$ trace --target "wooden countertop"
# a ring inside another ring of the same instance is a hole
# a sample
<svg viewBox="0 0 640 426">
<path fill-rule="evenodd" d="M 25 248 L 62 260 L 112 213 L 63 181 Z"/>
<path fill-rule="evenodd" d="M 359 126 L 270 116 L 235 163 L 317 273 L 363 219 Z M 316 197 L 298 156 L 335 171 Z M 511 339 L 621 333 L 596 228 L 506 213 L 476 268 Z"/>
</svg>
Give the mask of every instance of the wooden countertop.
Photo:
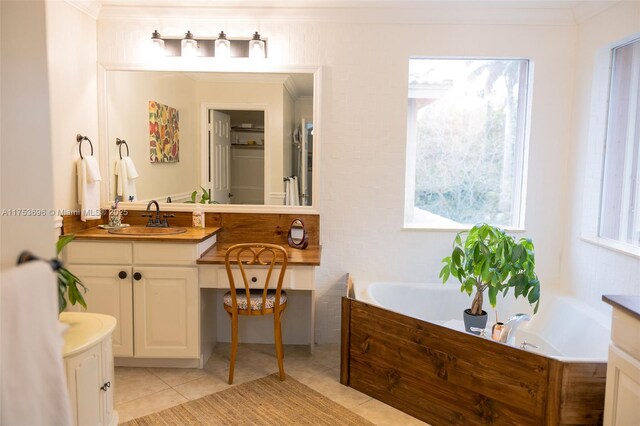
<svg viewBox="0 0 640 426">
<path fill-rule="evenodd" d="M 634 317 L 635 319 L 640 320 L 640 295 L 603 295 L 602 300 L 610 305 L 623 311 Z"/>
<path fill-rule="evenodd" d="M 303 265 L 320 266 L 321 250 L 321 246 L 308 246 L 305 250 L 295 249 L 288 246 L 283 246 L 288 253 L 288 265 Z M 197 260 L 197 264 L 224 264 L 225 256 L 227 250 L 233 243 L 216 243 Z"/>
<path fill-rule="evenodd" d="M 184 227 L 188 230 L 184 233 L 167 235 L 137 235 L 115 234 L 110 234 L 107 229 L 94 227 L 75 233 L 75 240 L 131 241 L 162 242 L 185 243 L 198 243 L 206 240 L 216 234 L 222 228 L 218 227 L 195 228 L 191 227 Z"/>
</svg>

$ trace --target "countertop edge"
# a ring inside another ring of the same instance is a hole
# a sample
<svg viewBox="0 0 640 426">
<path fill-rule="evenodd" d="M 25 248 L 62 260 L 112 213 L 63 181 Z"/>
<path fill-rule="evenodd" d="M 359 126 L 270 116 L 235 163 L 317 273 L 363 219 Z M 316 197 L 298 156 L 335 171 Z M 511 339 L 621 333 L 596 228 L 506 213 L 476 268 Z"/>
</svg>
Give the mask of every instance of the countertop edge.
<svg viewBox="0 0 640 426">
<path fill-rule="evenodd" d="M 602 300 L 615 308 L 619 309 L 632 316 L 637 320 L 640 320 L 640 295 L 603 295 Z"/>
<path fill-rule="evenodd" d="M 184 243 L 201 243 L 216 235 L 222 229 L 219 227 L 209 227 L 200 229 L 195 227 L 196 232 L 207 232 L 201 236 L 193 237 L 187 237 L 183 234 L 161 235 L 127 235 L 111 234 L 105 229 L 94 227 L 75 233 L 75 241 L 85 240 L 102 241 L 116 241 L 159 242 Z M 62 236 L 71 235 L 72 234 L 66 234 Z"/>
</svg>

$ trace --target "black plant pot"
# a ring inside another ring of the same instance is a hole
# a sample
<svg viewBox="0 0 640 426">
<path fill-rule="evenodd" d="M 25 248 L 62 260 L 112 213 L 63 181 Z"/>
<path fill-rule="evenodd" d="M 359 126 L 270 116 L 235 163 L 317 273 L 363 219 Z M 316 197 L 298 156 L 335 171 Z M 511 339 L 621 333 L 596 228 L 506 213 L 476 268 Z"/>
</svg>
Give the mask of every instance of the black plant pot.
<svg viewBox="0 0 640 426">
<path fill-rule="evenodd" d="M 488 320 L 487 312 L 483 310 L 481 315 L 472 315 L 470 309 L 465 309 L 463 315 L 464 325 L 466 331 L 473 334 L 480 335 L 480 331 L 472 331 L 471 327 L 483 329 L 485 328 Z"/>
</svg>

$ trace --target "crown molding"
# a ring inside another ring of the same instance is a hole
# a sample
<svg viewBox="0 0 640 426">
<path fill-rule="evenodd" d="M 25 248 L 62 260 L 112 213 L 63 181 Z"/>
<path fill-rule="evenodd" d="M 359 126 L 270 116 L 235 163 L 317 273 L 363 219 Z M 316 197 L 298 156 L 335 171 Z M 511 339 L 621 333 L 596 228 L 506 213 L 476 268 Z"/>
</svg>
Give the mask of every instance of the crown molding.
<svg viewBox="0 0 640 426">
<path fill-rule="evenodd" d="M 259 1 L 247 1 L 237 2 L 235 7 L 227 1 L 216 2 L 215 6 L 201 1 L 189 1 L 181 2 L 156 0 L 152 2 L 103 0 L 99 20 L 130 19 L 138 21 L 171 22 L 188 19 L 192 22 L 209 22 L 223 19 L 229 22 L 308 22 L 355 23 L 424 24 L 473 24 L 488 25 L 505 24 L 550 25 L 576 25 L 573 9 L 580 2 L 571 0 L 565 1 L 544 0 L 530 1 L 513 1 L 425 0 L 402 1 L 394 2 L 389 0 L 373 2 L 367 1 L 334 1 L 320 2 L 312 0 L 300 0 L 296 2 L 275 1 L 267 3 Z M 282 7 L 283 4 L 293 4 L 288 7 Z"/>
<path fill-rule="evenodd" d="M 72 6 L 96 20 L 98 19 L 102 6 L 100 2 L 96 0 L 63 0 L 68 4 Z"/>
<path fill-rule="evenodd" d="M 604 0 L 600 1 L 583 1 L 573 8 L 573 12 L 575 21 L 579 24 L 593 17 L 607 9 L 621 2 L 623 0 Z"/>
</svg>

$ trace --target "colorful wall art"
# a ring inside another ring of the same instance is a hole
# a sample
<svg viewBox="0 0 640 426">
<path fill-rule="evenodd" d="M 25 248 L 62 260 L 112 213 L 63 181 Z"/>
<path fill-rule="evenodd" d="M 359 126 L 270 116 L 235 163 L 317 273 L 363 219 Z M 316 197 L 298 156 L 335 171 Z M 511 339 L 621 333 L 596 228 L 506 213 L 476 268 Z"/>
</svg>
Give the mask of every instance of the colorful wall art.
<svg viewBox="0 0 640 426">
<path fill-rule="evenodd" d="M 150 151 L 150 163 L 168 163 L 179 162 L 179 113 L 177 109 L 167 106 L 154 101 L 149 101 L 149 129 Z"/>
</svg>

